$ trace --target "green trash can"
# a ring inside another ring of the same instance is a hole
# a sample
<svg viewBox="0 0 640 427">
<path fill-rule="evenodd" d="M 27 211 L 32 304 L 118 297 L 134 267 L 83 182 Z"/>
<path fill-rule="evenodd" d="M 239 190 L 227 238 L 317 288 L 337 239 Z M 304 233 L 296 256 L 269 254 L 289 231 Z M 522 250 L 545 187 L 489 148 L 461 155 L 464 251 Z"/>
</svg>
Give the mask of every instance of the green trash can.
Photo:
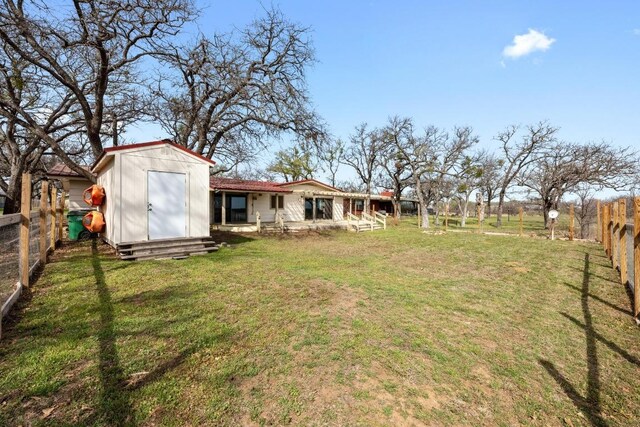
<svg viewBox="0 0 640 427">
<path fill-rule="evenodd" d="M 68 236 L 70 240 L 80 240 L 87 239 L 91 237 L 91 233 L 82 225 L 82 218 L 90 211 L 84 210 L 74 210 L 68 212 L 67 216 L 68 226 Z"/>
</svg>

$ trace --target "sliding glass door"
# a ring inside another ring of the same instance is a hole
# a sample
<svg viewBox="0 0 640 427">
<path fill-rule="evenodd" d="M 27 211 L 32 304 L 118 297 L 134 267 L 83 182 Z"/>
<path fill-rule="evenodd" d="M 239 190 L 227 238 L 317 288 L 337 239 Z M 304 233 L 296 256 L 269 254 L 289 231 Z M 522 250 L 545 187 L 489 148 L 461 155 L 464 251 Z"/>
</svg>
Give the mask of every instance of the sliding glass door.
<svg viewBox="0 0 640 427">
<path fill-rule="evenodd" d="M 333 216 L 333 199 L 325 198 L 316 198 L 315 201 L 315 207 L 313 202 L 314 200 L 313 198 L 305 198 L 305 220 L 314 220 L 314 210 L 315 212 L 315 220 L 331 220 Z"/>
<path fill-rule="evenodd" d="M 225 202 L 226 211 L 225 218 L 225 223 L 246 223 L 248 219 L 247 212 L 247 194 L 227 194 Z M 221 223 L 222 213 L 222 194 L 219 193 L 214 195 L 214 223 L 219 224 Z"/>
</svg>

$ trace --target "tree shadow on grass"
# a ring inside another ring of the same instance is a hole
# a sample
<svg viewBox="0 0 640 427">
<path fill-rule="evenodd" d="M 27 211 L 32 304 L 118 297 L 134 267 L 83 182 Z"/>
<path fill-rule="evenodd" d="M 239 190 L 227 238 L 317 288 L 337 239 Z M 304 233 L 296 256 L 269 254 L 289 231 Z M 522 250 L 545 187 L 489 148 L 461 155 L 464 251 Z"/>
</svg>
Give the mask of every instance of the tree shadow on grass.
<svg viewBox="0 0 640 427">
<path fill-rule="evenodd" d="M 604 299 L 593 294 L 589 293 L 588 296 L 593 299 L 615 310 L 627 315 L 632 315 L 631 311 L 624 308 L 618 306 Z M 578 287 L 568 283 L 564 283 L 564 285 L 579 292 L 583 291 Z"/>
<path fill-rule="evenodd" d="M 589 262 L 589 254 L 585 253 L 582 285 L 581 294 L 581 301 L 584 324 L 580 323 L 583 327 L 585 331 L 586 345 L 587 371 L 587 393 L 586 397 L 582 396 L 576 389 L 562 374 L 551 361 L 539 358 L 539 362 L 549 374 L 555 380 L 577 408 L 583 412 L 591 424 L 597 426 L 607 426 L 606 421 L 602 418 L 600 396 L 600 383 L 599 366 L 596 341 L 597 334 L 594 329 L 589 304 L 589 287 L 590 283 Z"/>
<path fill-rule="evenodd" d="M 132 424 L 133 411 L 131 400 L 132 392 L 160 379 L 166 374 L 182 365 L 190 356 L 204 347 L 214 344 L 219 344 L 230 339 L 232 334 L 230 330 L 225 329 L 212 336 L 202 336 L 197 343 L 187 347 L 175 355 L 148 372 L 143 372 L 126 377 L 122 368 L 116 343 L 117 338 L 114 326 L 114 312 L 113 303 L 101 264 L 99 252 L 95 240 L 92 246 L 92 264 L 98 297 L 100 321 L 98 334 L 99 350 L 99 373 L 102 388 L 100 398 L 100 407 L 95 415 L 111 426 L 120 426 Z M 95 420 L 83 420 L 88 424 Z"/>
<path fill-rule="evenodd" d="M 100 321 L 98 334 L 99 348 L 99 371 L 102 388 L 99 411 L 104 419 L 111 425 L 120 426 L 125 425 L 131 417 L 131 404 L 128 393 L 124 393 L 120 386 L 124 381 L 124 374 L 121 367 L 116 342 L 116 336 L 114 328 L 114 311 L 110 293 L 106 284 L 104 272 L 102 267 L 95 239 L 92 244 L 92 263 L 99 303 L 99 309 Z"/>
</svg>

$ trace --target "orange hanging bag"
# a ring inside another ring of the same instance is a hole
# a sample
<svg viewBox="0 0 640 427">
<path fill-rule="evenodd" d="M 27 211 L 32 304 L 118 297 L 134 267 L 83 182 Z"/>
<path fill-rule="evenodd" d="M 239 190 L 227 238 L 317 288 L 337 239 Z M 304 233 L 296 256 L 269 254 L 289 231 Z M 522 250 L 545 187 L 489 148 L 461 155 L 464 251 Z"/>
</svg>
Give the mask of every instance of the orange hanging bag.
<svg viewBox="0 0 640 427">
<path fill-rule="evenodd" d="M 95 184 L 83 191 L 83 200 L 90 206 L 100 206 L 103 204 L 105 196 L 105 191 L 103 187 L 99 185 Z"/>
<path fill-rule="evenodd" d="M 105 226 L 104 216 L 101 212 L 95 211 L 91 211 L 84 216 L 82 222 L 83 226 L 88 230 L 93 233 L 100 233 L 104 232 Z"/>
</svg>

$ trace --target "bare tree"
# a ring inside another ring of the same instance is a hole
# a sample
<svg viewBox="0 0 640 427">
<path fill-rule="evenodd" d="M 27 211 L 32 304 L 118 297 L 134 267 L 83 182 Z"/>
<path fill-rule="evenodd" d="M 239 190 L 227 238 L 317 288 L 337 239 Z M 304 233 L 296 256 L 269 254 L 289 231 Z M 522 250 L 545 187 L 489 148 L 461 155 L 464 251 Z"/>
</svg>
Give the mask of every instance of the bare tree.
<svg viewBox="0 0 640 427">
<path fill-rule="evenodd" d="M 471 195 L 475 190 L 481 187 L 481 179 L 483 175 L 483 169 L 482 165 L 486 162 L 482 157 L 485 153 L 479 153 L 473 156 L 466 156 L 462 161 L 460 165 L 459 171 L 456 175 L 454 180 L 455 186 L 455 194 L 459 204 L 461 213 L 461 226 L 464 227 L 468 216 L 468 208 Z"/>
<path fill-rule="evenodd" d="M 480 187 L 486 197 L 487 207 L 487 217 L 491 216 L 491 207 L 492 201 L 496 198 L 499 191 L 501 180 L 502 169 L 504 165 L 504 161 L 496 156 L 497 155 L 484 151 L 480 156 L 481 161 L 480 166 L 482 170 L 482 174 L 479 180 L 479 189 Z"/>
<path fill-rule="evenodd" d="M 163 40 L 178 33 L 184 23 L 192 18 L 193 12 L 190 0 L 124 0 L 116 2 L 104 0 L 75 0 L 68 13 L 60 12 L 55 5 L 36 0 L 0 0 L 0 40 L 18 57 L 29 64 L 53 86 L 49 92 L 51 108 L 60 115 L 60 120 L 81 120 L 85 136 L 94 158 L 103 152 L 103 137 L 108 133 L 110 139 L 115 139 L 111 132 L 118 127 L 116 122 L 124 122 L 141 113 L 135 84 L 141 81 L 134 64 L 160 49 Z M 41 139 L 63 161 L 76 172 L 93 181 L 93 176 L 75 162 L 66 152 L 59 139 L 44 127 L 39 115 L 26 109 L 13 98 L 0 98 L 2 115 L 11 110 L 17 125 L 23 127 L 34 137 Z"/>
<path fill-rule="evenodd" d="M 397 147 L 405 132 L 411 132 L 412 124 L 410 119 L 406 118 L 400 118 L 396 116 L 389 119 L 387 126 L 382 130 L 383 145 L 379 163 L 381 170 L 379 176 L 379 186 L 392 190 L 393 194 L 393 199 L 394 215 L 397 220 L 401 214 L 401 200 L 403 191 L 411 184 L 411 172 L 408 166 L 408 162 Z"/>
<path fill-rule="evenodd" d="M 591 237 L 590 229 L 595 222 L 596 214 L 596 200 L 593 196 L 595 191 L 588 185 L 582 184 L 577 187 L 574 191 L 578 198 L 577 201 L 576 218 L 580 228 L 580 239 L 587 239 Z"/>
<path fill-rule="evenodd" d="M 401 158 L 406 164 L 411 174 L 411 182 L 414 188 L 415 192 L 421 212 L 421 227 L 426 229 L 429 228 L 429 220 L 428 207 L 431 200 L 429 188 L 433 188 L 427 184 L 426 174 L 434 169 L 437 157 L 436 151 L 436 147 L 448 138 L 447 134 L 433 126 L 428 127 L 424 130 L 424 134 L 420 136 L 415 136 L 412 119 L 404 119 L 402 126 L 392 139 Z"/>
<path fill-rule="evenodd" d="M 378 165 L 378 160 L 382 153 L 382 139 L 380 130 L 369 130 L 366 123 L 364 123 L 356 127 L 354 134 L 350 136 L 350 141 L 345 151 L 344 158 L 344 163 L 352 167 L 363 184 L 367 195 L 365 203 L 365 212 L 369 214 L 370 204 L 370 196 L 372 193 L 372 188 Z"/>
<path fill-rule="evenodd" d="M 320 151 L 319 160 L 320 160 L 324 171 L 328 173 L 331 186 L 336 187 L 336 176 L 340 166 L 344 162 L 345 149 L 345 145 L 343 141 L 339 139 L 330 141 Z"/>
<path fill-rule="evenodd" d="M 24 126 L 22 113 L 26 112 L 38 121 L 38 126 L 53 140 L 63 148 L 66 154 L 76 162 L 87 151 L 84 141 L 82 124 L 77 118 L 77 110 L 67 97 L 56 104 L 57 98 L 50 88 L 51 79 L 41 73 L 32 65 L 15 54 L 7 44 L 0 39 L 0 186 L 6 194 L 6 201 L 3 213 L 8 214 L 20 211 L 22 174 L 27 172 L 42 175 L 44 171 L 42 159 L 48 147 L 41 138 Z"/>
<path fill-rule="evenodd" d="M 211 38 L 201 37 L 192 46 L 175 46 L 168 51 L 164 51 L 157 57 L 165 67 L 152 89 L 155 100 L 151 114 L 178 143 L 210 158 L 214 155 L 229 163 L 238 162 L 237 156 L 228 154 L 237 151 L 251 152 L 267 148 L 266 140 L 290 131 L 307 143 L 321 144 L 325 137 L 324 124 L 312 109 L 306 82 L 306 71 L 316 62 L 308 28 L 290 22 L 278 10 L 270 10 L 264 18 L 258 19 L 243 31 L 227 34 L 217 34 Z M 240 151 L 235 147 L 239 144 L 244 145 Z"/>
<path fill-rule="evenodd" d="M 454 182 L 457 177 L 467 174 L 469 168 L 475 167 L 474 163 L 468 161 L 468 150 L 479 142 L 478 136 L 474 135 L 471 127 L 455 127 L 452 136 L 442 132 L 440 135 L 434 135 L 431 167 L 427 170 L 423 187 L 428 203 L 433 202 L 436 208 L 436 225 L 439 225 L 439 205 L 443 198 L 449 198 L 453 196 L 456 187 Z"/>
<path fill-rule="evenodd" d="M 530 170 L 518 179 L 519 184 L 527 188 L 538 196 L 541 201 L 546 226 L 548 226 L 548 211 L 557 208 L 564 195 L 575 190 L 582 185 L 588 185 L 594 188 L 609 188 L 619 191 L 628 190 L 638 175 L 638 154 L 629 148 L 615 148 L 604 142 L 596 143 L 580 144 L 561 142 L 555 144 L 547 151 L 546 155 L 537 159 Z"/>
<path fill-rule="evenodd" d="M 519 141 L 517 139 L 519 128 L 518 126 L 510 126 L 505 130 L 497 135 L 496 138 L 501 144 L 502 155 L 504 160 L 504 171 L 501 177 L 500 184 L 498 188 L 498 203 L 497 220 L 496 225 L 501 228 L 504 203 L 507 190 L 516 179 L 520 175 L 534 162 L 540 158 L 549 144 L 555 140 L 558 129 L 550 125 L 546 122 L 540 122 L 536 124 L 528 126 L 524 134 Z"/>
</svg>

